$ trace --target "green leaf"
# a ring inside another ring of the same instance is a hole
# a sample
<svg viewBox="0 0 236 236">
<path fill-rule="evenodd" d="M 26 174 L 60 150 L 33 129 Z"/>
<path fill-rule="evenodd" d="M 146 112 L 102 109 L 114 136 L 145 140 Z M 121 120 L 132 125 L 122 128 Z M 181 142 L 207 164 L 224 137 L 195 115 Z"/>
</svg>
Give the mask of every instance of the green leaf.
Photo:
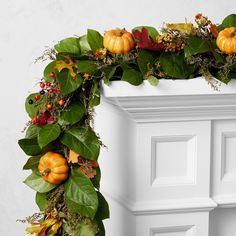
<svg viewBox="0 0 236 236">
<path fill-rule="evenodd" d="M 100 104 L 100 95 L 99 82 L 98 82 L 95 80 L 93 80 L 93 83 L 91 91 L 92 98 L 91 99 L 89 102 L 90 106 L 96 106 Z"/>
<path fill-rule="evenodd" d="M 88 35 L 84 35 L 80 37 L 79 38 L 79 42 L 81 50 L 81 54 L 85 54 L 87 52 L 91 50 L 91 49 L 88 43 L 87 36 Z"/>
<path fill-rule="evenodd" d="M 37 125 L 32 124 L 27 128 L 26 135 L 25 137 L 29 139 L 35 138 L 39 135 L 38 134 L 41 129 L 41 127 Z"/>
<path fill-rule="evenodd" d="M 98 138 L 91 128 L 85 126 L 82 126 L 78 127 L 73 127 L 65 132 L 61 139 L 61 142 L 68 147 L 85 158 L 91 160 L 97 160 L 100 150 L 100 144 Z"/>
<path fill-rule="evenodd" d="M 42 113 L 46 111 L 46 106 L 47 100 L 46 96 L 40 96 L 40 99 L 37 101 L 34 100 L 35 95 L 39 95 L 39 93 L 32 93 L 34 94 L 30 94 L 26 99 L 25 103 L 25 107 L 26 111 L 31 118 L 35 116 L 39 113 Z M 30 99 L 33 100 L 33 104 L 29 104 L 29 101 Z"/>
<path fill-rule="evenodd" d="M 59 119 L 58 118 L 58 123 L 61 125 L 72 125 L 80 121 L 83 117 L 85 113 L 85 109 L 83 105 L 82 104 L 78 102 L 74 102 L 67 108 L 66 109 L 66 110 L 61 113 Z"/>
<path fill-rule="evenodd" d="M 71 37 L 60 41 L 59 43 L 54 46 L 58 53 L 66 53 L 79 55 L 80 53 L 80 45 L 79 40 L 80 42 L 79 38 Z"/>
<path fill-rule="evenodd" d="M 41 193 L 37 192 L 36 195 L 35 199 L 36 203 L 38 206 L 40 210 L 40 211 L 44 211 L 47 207 L 47 194 L 45 193 Z"/>
<path fill-rule="evenodd" d="M 26 111 L 31 118 L 37 115 L 37 102 L 36 104 L 34 97 L 39 93 L 32 93 L 34 94 L 30 94 L 26 99 L 25 103 L 25 107 Z M 33 100 L 33 104 L 29 104 L 29 100 Z"/>
<path fill-rule="evenodd" d="M 154 55 L 156 54 L 150 51 L 145 50 L 141 50 L 138 56 L 137 61 L 139 68 L 143 75 L 144 77 L 149 70 L 149 68 L 152 64 L 156 56 Z"/>
<path fill-rule="evenodd" d="M 96 168 L 96 173 L 95 177 L 91 179 L 91 181 L 93 184 L 95 188 L 99 189 L 100 187 L 101 173 L 101 171 L 99 167 Z"/>
<path fill-rule="evenodd" d="M 97 221 L 98 228 L 99 230 L 97 234 L 95 235 L 98 236 L 105 236 L 105 229 L 104 225 L 102 221 Z"/>
<path fill-rule="evenodd" d="M 221 25 L 218 26 L 218 29 L 221 30 L 225 29 L 226 28 L 232 27 L 236 27 L 236 14 L 231 14 L 226 17 L 224 19 Z"/>
<path fill-rule="evenodd" d="M 85 73 L 92 74 L 96 72 L 97 70 L 97 65 L 95 61 L 87 60 L 79 60 L 77 64 L 78 67 L 77 70 L 78 73 Z"/>
<path fill-rule="evenodd" d="M 198 37 L 189 37 L 187 41 L 186 46 L 184 48 L 185 57 L 191 57 L 193 55 L 209 52 L 210 51 L 210 47 L 209 42 Z"/>
<path fill-rule="evenodd" d="M 57 74 L 57 80 L 59 84 L 61 90 L 61 94 L 64 95 L 66 95 L 73 92 L 77 89 L 79 88 L 83 81 L 83 79 L 78 74 L 74 79 L 70 74 L 70 73 L 67 69 L 63 69 L 60 73 Z"/>
<path fill-rule="evenodd" d="M 98 205 L 98 199 L 97 194 L 91 182 L 87 176 L 81 172 L 74 170 L 73 169 L 69 178 L 65 184 L 65 194 L 67 206 L 72 210 L 79 213 L 83 216 L 85 216 L 89 217 L 93 219 L 97 211 Z"/>
<path fill-rule="evenodd" d="M 103 69 L 104 75 L 103 79 L 105 84 L 109 85 L 110 80 L 113 76 L 115 73 L 118 66 L 110 66 L 108 67 L 107 67 Z"/>
<path fill-rule="evenodd" d="M 30 157 L 27 161 L 25 165 L 23 166 L 23 170 L 36 169 L 38 167 L 40 158 L 42 157 L 40 156 L 32 156 L 34 157 Z"/>
<path fill-rule="evenodd" d="M 35 156 L 41 153 L 41 149 L 38 144 L 37 139 L 29 139 L 25 138 L 27 139 L 20 139 L 18 142 L 18 143 L 21 148 L 26 154 L 31 156 Z"/>
<path fill-rule="evenodd" d="M 143 75 L 138 71 L 134 69 L 130 69 L 129 67 L 129 69 L 125 68 L 123 74 L 121 78 L 122 81 L 124 81 L 128 82 L 133 85 L 137 85 L 135 86 L 142 84 L 143 80 Z"/>
<path fill-rule="evenodd" d="M 109 206 L 103 195 L 99 192 L 97 192 L 98 196 L 98 201 L 99 203 L 97 212 L 95 218 L 101 220 L 102 220 L 106 219 L 110 217 Z"/>
<path fill-rule="evenodd" d="M 66 233 L 71 236 L 93 236 L 97 235 L 96 233 L 98 230 L 97 222 L 95 221 L 90 221 L 87 219 L 83 221 L 79 221 L 74 227 L 68 224 L 64 223 L 63 224 L 62 226 Z"/>
<path fill-rule="evenodd" d="M 159 82 L 159 80 L 154 76 L 148 76 L 147 79 L 152 86 L 157 86 Z"/>
<path fill-rule="evenodd" d="M 38 138 L 38 143 L 41 148 L 45 147 L 48 144 L 53 141 L 57 139 L 61 132 L 60 127 L 58 124 L 47 124 L 39 131 Z"/>
<path fill-rule="evenodd" d="M 91 29 L 88 29 L 87 32 L 87 39 L 88 43 L 90 46 L 93 52 L 96 52 L 97 49 L 102 48 L 103 48 L 103 38 L 101 34 L 95 30 Z"/>
<path fill-rule="evenodd" d="M 138 31 L 142 31 L 142 28 L 145 27 L 148 31 L 149 37 L 151 37 L 155 42 L 156 40 L 156 38 L 159 34 L 157 30 L 153 27 L 149 26 L 140 26 L 136 27 L 132 29 L 132 33 L 133 33 L 138 30 Z"/>
<path fill-rule="evenodd" d="M 55 79 L 51 77 L 50 78 L 50 73 L 53 72 L 55 72 L 56 61 L 55 60 L 51 62 L 45 67 L 44 71 L 43 75 L 44 73 L 44 78 L 46 82 L 51 82 Z"/>
<path fill-rule="evenodd" d="M 166 53 L 161 55 L 159 60 L 160 62 L 161 67 L 166 74 L 169 74 L 167 75 L 176 79 L 185 79 L 189 77 L 193 71 L 193 67 L 187 65 L 187 64 L 183 55 L 184 54 L 177 55 L 179 54 L 168 54 Z"/>
<path fill-rule="evenodd" d="M 34 172 L 29 176 L 28 176 L 24 182 L 27 185 L 31 188 L 40 193 L 45 193 L 50 191 L 56 187 L 58 186 L 56 185 L 54 185 L 47 182 L 43 180 L 43 178 L 39 175 Z"/>
</svg>

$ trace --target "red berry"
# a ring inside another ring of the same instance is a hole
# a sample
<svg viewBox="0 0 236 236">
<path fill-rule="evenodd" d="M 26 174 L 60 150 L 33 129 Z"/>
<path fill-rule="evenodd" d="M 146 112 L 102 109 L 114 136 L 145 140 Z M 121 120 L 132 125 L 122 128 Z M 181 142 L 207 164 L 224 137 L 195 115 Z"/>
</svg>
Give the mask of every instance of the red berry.
<svg viewBox="0 0 236 236">
<path fill-rule="evenodd" d="M 46 107 L 47 110 L 51 110 L 52 109 L 52 105 L 51 104 L 47 104 Z"/>
<path fill-rule="evenodd" d="M 40 95 L 35 95 L 34 98 L 36 101 L 40 99 Z"/>
<path fill-rule="evenodd" d="M 51 82 L 46 82 L 46 86 L 49 86 L 47 87 L 51 86 Z"/>
<path fill-rule="evenodd" d="M 49 93 L 53 93 L 54 89 L 53 88 L 49 88 L 48 91 Z"/>
<path fill-rule="evenodd" d="M 43 88 L 45 87 L 45 83 L 41 82 L 40 83 L 40 87 Z"/>
<path fill-rule="evenodd" d="M 65 100 L 61 99 L 61 101 L 60 99 L 58 103 L 61 107 L 62 106 L 65 104 Z"/>
<path fill-rule="evenodd" d="M 56 90 L 57 93 L 60 93 L 61 91 L 59 87 L 57 87 Z"/>
<path fill-rule="evenodd" d="M 31 123 L 33 124 L 37 124 L 38 122 L 38 118 L 36 116 L 32 118 Z"/>
<path fill-rule="evenodd" d="M 55 73 L 54 72 L 50 72 L 50 77 L 53 78 L 55 77 Z"/>
</svg>

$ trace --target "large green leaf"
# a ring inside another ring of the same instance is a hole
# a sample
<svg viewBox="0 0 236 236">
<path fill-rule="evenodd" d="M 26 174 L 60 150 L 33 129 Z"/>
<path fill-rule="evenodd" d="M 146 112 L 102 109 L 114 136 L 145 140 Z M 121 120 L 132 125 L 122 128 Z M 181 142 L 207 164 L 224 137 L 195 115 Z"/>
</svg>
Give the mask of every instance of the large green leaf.
<svg viewBox="0 0 236 236">
<path fill-rule="evenodd" d="M 78 88 L 79 88 L 83 81 L 83 79 L 78 75 L 74 78 L 72 77 L 67 69 L 63 69 L 60 73 L 57 74 L 57 80 L 59 84 L 61 90 L 61 94 L 64 95 L 66 95 L 73 92 L 74 91 Z"/>
<path fill-rule="evenodd" d="M 81 155 L 87 159 L 92 160 L 97 160 L 100 150 L 100 144 L 98 138 L 91 128 L 83 126 L 79 127 L 73 127 L 65 132 L 61 139 L 61 142 L 68 147 Z"/>
<path fill-rule="evenodd" d="M 222 30 L 229 27 L 236 27 L 236 14 L 231 14 L 226 17 L 224 19 L 221 25 L 218 26 L 218 29 Z"/>
<path fill-rule="evenodd" d="M 115 73 L 118 66 L 111 66 L 107 67 L 103 69 L 104 75 L 103 79 L 105 84 L 109 85 L 110 81 L 110 80 L 113 76 Z"/>
<path fill-rule="evenodd" d="M 189 77 L 193 72 L 193 68 L 190 66 L 188 66 L 184 58 L 183 54 L 177 55 L 179 54 L 162 54 L 160 57 L 160 64 L 163 71 L 171 77 L 178 79 L 185 79 Z"/>
<path fill-rule="evenodd" d="M 35 138 L 39 135 L 38 134 L 41 129 L 41 127 L 37 125 L 32 124 L 27 128 L 26 135 L 25 137 L 29 139 Z"/>
<path fill-rule="evenodd" d="M 88 35 L 84 35 L 80 37 L 79 38 L 79 42 L 81 50 L 81 54 L 87 53 L 86 52 L 91 50 L 91 49 L 88 43 L 87 36 Z"/>
<path fill-rule="evenodd" d="M 39 131 L 38 136 L 38 143 L 41 148 L 45 147 L 48 144 L 53 141 L 57 139 L 61 132 L 60 126 L 57 124 L 47 124 Z"/>
<path fill-rule="evenodd" d="M 154 60 L 156 56 L 154 55 L 156 54 L 150 51 L 145 50 L 141 50 L 138 56 L 137 61 L 139 68 L 143 75 L 144 76 L 145 76 L 149 69 L 150 66 L 151 68 L 152 63 Z"/>
<path fill-rule="evenodd" d="M 98 201 L 99 203 L 97 212 L 95 218 L 99 220 L 103 220 L 108 218 L 110 217 L 109 206 L 106 200 L 103 195 L 99 192 L 97 192 L 98 196 Z"/>
<path fill-rule="evenodd" d="M 73 169 L 69 178 L 65 184 L 65 194 L 67 206 L 72 210 L 79 213 L 83 216 L 85 216 L 89 217 L 93 219 L 97 211 L 98 205 L 98 199 L 97 194 L 91 182 L 87 176 L 81 172 L 80 172 L 75 169 L 74 171 Z"/>
<path fill-rule="evenodd" d="M 18 142 L 18 143 L 21 148 L 27 155 L 31 156 L 35 156 L 41 153 L 41 148 L 39 146 L 36 138 L 32 139 L 24 138 L 26 139 L 20 139 Z"/>
<path fill-rule="evenodd" d="M 105 236 L 105 229 L 104 225 L 102 221 L 97 221 L 98 228 L 99 230 L 97 234 L 95 235 L 98 236 Z"/>
<path fill-rule="evenodd" d="M 27 161 L 26 163 L 23 167 L 24 170 L 35 169 L 38 167 L 41 156 L 32 156 L 34 157 L 30 157 Z"/>
<path fill-rule="evenodd" d="M 95 61 L 87 60 L 79 60 L 77 64 L 78 68 L 77 66 L 77 72 L 80 73 L 84 73 L 93 74 L 97 69 L 97 65 Z"/>
<path fill-rule="evenodd" d="M 103 38 L 101 34 L 97 31 L 92 29 L 88 29 L 87 32 L 87 39 L 88 43 L 90 46 L 93 52 L 96 52 L 97 49 L 102 48 L 103 48 Z"/>
<path fill-rule="evenodd" d="M 134 69 L 130 68 L 125 68 L 123 72 L 123 74 L 121 78 L 122 81 L 125 81 L 133 85 L 137 85 L 135 86 L 142 84 L 143 80 L 143 75 L 138 71 Z"/>
<path fill-rule="evenodd" d="M 95 221 L 90 221 L 87 219 L 83 221 L 81 221 L 74 226 L 74 227 L 68 224 L 64 223 L 62 226 L 66 233 L 71 236 L 93 236 L 97 235 L 96 233 L 98 230 L 97 222 Z"/>
<path fill-rule="evenodd" d="M 55 72 L 56 61 L 53 61 L 51 62 L 45 67 L 44 71 L 43 75 L 44 73 L 44 77 L 45 81 L 50 82 L 51 82 L 55 79 L 51 77 L 50 74 L 51 72 Z"/>
<path fill-rule="evenodd" d="M 32 93 L 34 94 L 30 94 L 26 99 L 25 103 L 25 107 L 26 111 L 31 118 L 37 115 L 37 102 L 36 104 L 34 97 L 39 93 Z M 32 100 L 33 102 L 33 104 L 30 104 L 29 101 Z"/>
<path fill-rule="evenodd" d="M 25 103 L 25 107 L 26 111 L 31 118 L 35 116 L 39 113 L 42 113 L 46 111 L 46 106 L 47 100 L 46 96 L 40 96 L 40 99 L 37 101 L 34 100 L 35 95 L 39 95 L 39 93 L 32 93 L 34 94 L 30 94 L 26 99 Z M 33 102 L 33 104 L 31 104 L 30 105 L 29 100 L 32 100 Z"/>
<path fill-rule="evenodd" d="M 71 37 L 69 38 L 67 38 L 62 40 L 57 44 L 54 46 L 58 53 L 63 53 L 76 54 L 76 55 L 80 54 L 80 47 L 79 38 Z"/>
<path fill-rule="evenodd" d="M 186 46 L 184 48 L 185 57 L 191 57 L 193 55 L 209 52 L 210 50 L 210 46 L 208 41 L 200 38 L 198 37 L 189 37 L 187 41 Z"/>
<path fill-rule="evenodd" d="M 38 174 L 34 172 L 32 174 L 25 179 L 24 183 L 30 187 L 31 188 L 40 193 L 45 193 L 50 191 L 56 187 L 58 186 L 56 185 L 54 185 L 47 182 L 43 180 L 43 178 Z"/>
<path fill-rule="evenodd" d="M 95 177 L 91 179 L 91 181 L 93 184 L 95 188 L 99 189 L 100 187 L 101 173 L 100 167 L 97 167 L 96 169 L 96 173 Z"/>
<path fill-rule="evenodd" d="M 61 113 L 59 119 L 58 118 L 58 123 L 61 125 L 72 125 L 80 121 L 84 115 L 85 114 L 85 110 L 84 106 L 80 103 L 79 102 L 75 102 L 71 104 L 66 110 Z"/>
<path fill-rule="evenodd" d="M 37 192 L 36 195 L 35 199 L 36 203 L 41 211 L 44 211 L 46 209 L 47 205 L 47 193 L 41 193 Z"/>
<path fill-rule="evenodd" d="M 92 96 L 89 102 L 89 103 L 91 107 L 96 106 L 100 104 L 100 95 L 99 82 L 97 82 L 94 78 L 91 90 L 91 96 Z"/>
<path fill-rule="evenodd" d="M 138 31 L 142 31 L 142 28 L 146 28 L 148 31 L 149 37 L 151 37 L 155 42 L 156 40 L 156 38 L 159 33 L 158 32 L 154 27 L 148 26 L 139 26 L 132 29 L 132 31 L 133 33 L 138 30 Z"/>
</svg>

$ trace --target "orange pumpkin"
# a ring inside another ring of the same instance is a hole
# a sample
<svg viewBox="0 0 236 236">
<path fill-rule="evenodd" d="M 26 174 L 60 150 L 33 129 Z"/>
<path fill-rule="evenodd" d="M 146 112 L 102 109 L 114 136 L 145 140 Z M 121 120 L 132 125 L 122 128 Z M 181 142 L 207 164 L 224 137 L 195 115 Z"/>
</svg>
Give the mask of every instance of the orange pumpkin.
<svg viewBox="0 0 236 236">
<path fill-rule="evenodd" d="M 227 54 L 232 54 L 236 53 L 236 27 L 231 27 L 227 28 L 223 29 L 225 30 L 220 31 L 216 40 L 216 43 L 219 49 L 223 52 Z"/>
<path fill-rule="evenodd" d="M 106 32 L 104 36 L 103 44 L 105 48 L 109 50 L 111 53 L 118 54 L 124 54 L 129 52 L 134 48 L 135 44 L 133 35 L 129 32 L 124 29 L 120 30 L 122 29 L 117 28 Z"/>
<path fill-rule="evenodd" d="M 61 183 L 68 178 L 69 167 L 66 160 L 63 155 L 57 153 L 51 152 L 47 152 L 47 153 L 43 155 L 40 159 L 38 167 L 39 172 L 43 179 L 48 182 L 52 184 L 59 184 Z"/>
</svg>

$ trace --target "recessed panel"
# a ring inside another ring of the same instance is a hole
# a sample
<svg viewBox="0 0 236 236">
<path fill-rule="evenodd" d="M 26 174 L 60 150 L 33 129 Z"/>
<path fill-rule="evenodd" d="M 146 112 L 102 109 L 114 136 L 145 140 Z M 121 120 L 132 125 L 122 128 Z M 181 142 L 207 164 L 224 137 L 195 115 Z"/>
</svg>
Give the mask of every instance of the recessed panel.
<svg viewBox="0 0 236 236">
<path fill-rule="evenodd" d="M 236 132 L 224 132 L 222 135 L 222 175 L 223 181 L 225 181 L 236 180 Z"/>
<path fill-rule="evenodd" d="M 194 165 L 196 154 L 196 136 L 185 135 L 187 136 L 181 135 L 183 136 L 172 136 L 156 137 L 152 137 L 152 142 L 151 140 L 152 148 L 151 146 L 152 151 L 151 176 L 151 183 L 153 186 L 163 184 L 171 185 L 174 184 L 193 183 L 195 174 L 194 171 Z"/>
<path fill-rule="evenodd" d="M 191 225 L 192 226 L 187 225 L 185 226 L 177 226 L 167 227 L 161 228 L 151 229 L 151 236 L 193 236 L 195 233 L 195 226 Z"/>
<path fill-rule="evenodd" d="M 186 232 L 168 232 L 166 233 L 155 233 L 154 236 L 186 236 Z"/>
</svg>

